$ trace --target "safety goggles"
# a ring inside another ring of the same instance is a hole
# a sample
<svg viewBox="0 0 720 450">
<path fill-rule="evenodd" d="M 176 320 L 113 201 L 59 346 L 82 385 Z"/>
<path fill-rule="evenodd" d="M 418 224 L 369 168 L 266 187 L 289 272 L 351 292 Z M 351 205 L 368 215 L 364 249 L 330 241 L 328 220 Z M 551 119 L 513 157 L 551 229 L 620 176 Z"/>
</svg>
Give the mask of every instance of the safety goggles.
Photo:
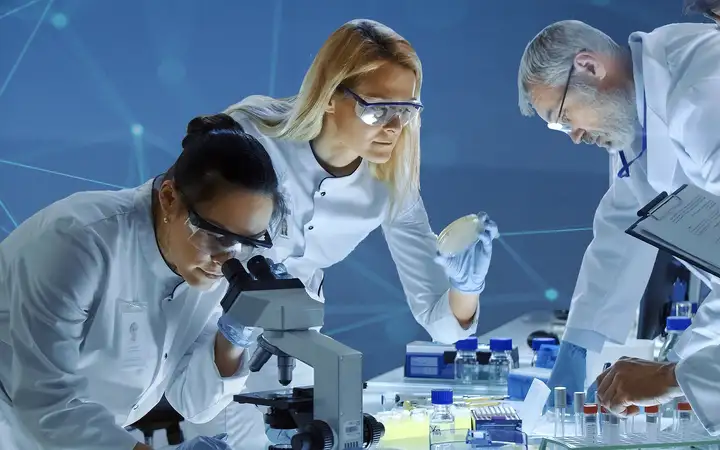
<svg viewBox="0 0 720 450">
<path fill-rule="evenodd" d="M 242 261 L 246 261 L 256 254 L 262 248 L 267 249 L 271 248 L 273 244 L 268 231 L 266 231 L 259 237 L 249 237 L 236 234 L 217 226 L 201 217 L 192 208 L 188 208 L 188 218 L 185 223 L 189 229 L 190 233 L 188 240 L 192 245 L 200 251 L 211 256 L 229 254 Z"/>
<path fill-rule="evenodd" d="M 412 120 L 418 116 L 423 107 L 422 103 L 410 101 L 398 102 L 383 101 L 377 102 L 368 102 L 350 89 L 342 85 L 338 87 L 346 95 L 354 99 L 356 103 L 355 110 L 357 116 L 365 123 L 372 126 L 380 126 L 388 124 L 397 117 L 403 127 Z"/>
</svg>

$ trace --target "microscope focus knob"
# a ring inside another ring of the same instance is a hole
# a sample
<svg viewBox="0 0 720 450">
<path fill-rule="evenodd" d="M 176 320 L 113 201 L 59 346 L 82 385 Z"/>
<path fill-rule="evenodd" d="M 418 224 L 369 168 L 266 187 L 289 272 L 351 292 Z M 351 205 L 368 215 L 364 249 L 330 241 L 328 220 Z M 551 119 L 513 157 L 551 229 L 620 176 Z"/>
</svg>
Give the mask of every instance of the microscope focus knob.
<svg viewBox="0 0 720 450">
<path fill-rule="evenodd" d="M 292 437 L 291 444 L 293 450 L 332 450 L 335 444 L 332 430 L 328 424 L 320 420 L 313 420 L 298 430 L 298 433 Z"/>
<path fill-rule="evenodd" d="M 378 445 L 385 432 L 385 428 L 383 424 L 376 419 L 371 414 L 363 413 L 363 440 L 364 448 L 369 448 Z"/>
</svg>

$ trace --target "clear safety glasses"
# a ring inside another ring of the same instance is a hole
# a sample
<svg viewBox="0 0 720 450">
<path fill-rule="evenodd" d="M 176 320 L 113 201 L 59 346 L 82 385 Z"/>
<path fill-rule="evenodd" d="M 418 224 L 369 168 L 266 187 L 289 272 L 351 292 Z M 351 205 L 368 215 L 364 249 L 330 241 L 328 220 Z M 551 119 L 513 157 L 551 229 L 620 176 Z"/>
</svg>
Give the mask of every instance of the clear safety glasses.
<svg viewBox="0 0 720 450">
<path fill-rule="evenodd" d="M 186 222 L 190 232 L 188 240 L 195 248 L 204 253 L 212 256 L 229 254 L 233 257 L 242 261 L 246 261 L 259 252 L 259 249 L 270 249 L 273 244 L 269 234 L 266 230 L 260 237 L 249 237 L 236 234 L 215 225 L 207 221 L 201 217 L 192 209 L 188 207 L 188 218 Z"/>
<path fill-rule="evenodd" d="M 422 103 L 413 101 L 397 102 L 386 101 L 374 102 L 368 102 L 350 89 L 341 85 L 339 88 L 348 96 L 352 98 L 356 101 L 355 111 L 358 117 L 365 123 L 372 126 L 380 126 L 388 124 L 397 117 L 403 127 L 412 120 L 417 117 L 423 108 Z"/>
</svg>

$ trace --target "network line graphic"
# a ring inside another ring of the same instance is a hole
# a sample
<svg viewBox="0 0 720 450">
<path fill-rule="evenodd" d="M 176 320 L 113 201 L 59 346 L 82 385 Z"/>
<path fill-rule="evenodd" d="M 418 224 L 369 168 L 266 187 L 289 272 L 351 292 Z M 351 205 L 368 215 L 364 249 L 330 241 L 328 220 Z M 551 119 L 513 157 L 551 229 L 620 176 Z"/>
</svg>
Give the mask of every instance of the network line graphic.
<svg viewBox="0 0 720 450">
<path fill-rule="evenodd" d="M 158 134 L 138 121 L 133 110 L 120 93 L 107 73 L 100 69 L 79 33 L 73 30 L 72 15 L 60 9 L 63 5 L 62 0 L 32 0 L 4 11 L 0 9 L 0 24 L 21 15 L 25 18 L 37 11 L 37 15 L 29 27 L 28 34 L 4 77 L 0 76 L 0 107 L 8 90 L 12 88 L 25 59 L 32 51 L 32 44 L 43 27 L 52 27 L 51 31 L 61 33 L 77 59 L 71 63 L 86 67 L 89 81 L 108 104 L 110 111 L 117 116 L 120 130 L 116 130 L 118 142 L 128 142 L 132 151 L 132 179 L 125 183 L 105 181 L 68 170 L 56 170 L 49 164 L 31 164 L 27 159 L 10 157 L 7 152 L 0 159 L 0 171 L 22 171 L 23 178 L 29 180 L 40 174 L 76 181 L 93 189 L 120 189 L 130 187 L 143 182 L 154 173 L 149 170 L 148 158 L 150 152 L 159 150 L 169 158 L 178 152 Z M 386 297 L 396 300 L 390 308 L 384 305 L 350 305 L 337 309 L 338 313 L 363 316 L 350 325 L 329 330 L 329 334 L 340 334 L 372 324 L 392 320 L 402 314 L 408 314 L 402 289 L 371 267 L 351 261 L 353 272 L 369 282 Z M 538 295 L 552 302 L 562 295 L 542 277 L 540 272 L 529 264 L 514 247 L 513 241 L 519 238 L 586 233 L 592 229 L 588 226 L 575 226 L 550 229 L 502 230 L 494 250 L 505 252 L 532 284 Z M 267 69 L 269 73 L 267 90 L 270 95 L 276 95 L 277 87 L 278 63 L 283 27 L 283 0 L 274 0 L 268 38 L 270 51 Z M 11 192 L 0 192 L 0 240 L 6 236 L 26 218 L 14 213 L 8 198 Z M 158 75 L 179 82 L 186 70 L 177 59 L 169 59 L 159 64 Z"/>
</svg>

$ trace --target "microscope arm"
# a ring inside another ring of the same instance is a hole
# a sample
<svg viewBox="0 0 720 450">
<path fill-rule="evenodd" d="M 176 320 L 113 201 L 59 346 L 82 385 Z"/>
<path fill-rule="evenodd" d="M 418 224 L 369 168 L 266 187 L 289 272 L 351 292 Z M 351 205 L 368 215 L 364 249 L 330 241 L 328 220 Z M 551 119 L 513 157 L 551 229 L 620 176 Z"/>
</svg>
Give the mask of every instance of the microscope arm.
<svg viewBox="0 0 720 450">
<path fill-rule="evenodd" d="M 362 392 L 363 388 L 362 371 L 362 354 L 315 330 L 289 331 L 276 331 L 266 330 L 263 334 L 267 341 L 281 351 L 313 367 L 314 371 L 314 418 L 325 422 L 336 432 L 345 436 L 342 442 L 362 441 L 363 435 Z"/>
</svg>

